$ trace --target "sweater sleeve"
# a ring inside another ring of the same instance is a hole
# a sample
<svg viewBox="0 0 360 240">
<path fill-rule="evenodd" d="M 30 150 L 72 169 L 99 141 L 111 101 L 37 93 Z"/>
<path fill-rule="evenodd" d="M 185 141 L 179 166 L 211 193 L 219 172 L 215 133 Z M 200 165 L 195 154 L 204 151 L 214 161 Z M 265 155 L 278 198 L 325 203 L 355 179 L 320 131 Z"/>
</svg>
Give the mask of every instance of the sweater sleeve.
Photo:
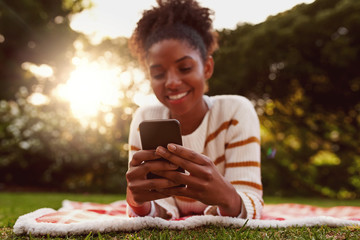
<svg viewBox="0 0 360 240">
<path fill-rule="evenodd" d="M 138 128 L 140 123 L 143 119 L 142 117 L 141 110 L 139 109 L 137 109 L 133 115 L 133 117 L 130 126 L 129 135 L 128 146 L 129 144 L 128 160 L 129 164 L 135 152 L 139 151 L 142 147 L 141 146 L 140 136 Z"/>
<path fill-rule="evenodd" d="M 246 211 L 246 218 L 251 219 L 256 219 L 261 217 L 261 212 L 263 207 L 261 175 L 260 136 L 260 130 L 259 121 L 255 110 L 250 101 L 246 99 L 242 99 L 238 109 L 234 110 L 234 113 L 232 117 L 233 124 L 231 124 L 226 133 L 225 146 L 225 171 L 224 176 L 234 187 L 240 196 Z"/>
</svg>

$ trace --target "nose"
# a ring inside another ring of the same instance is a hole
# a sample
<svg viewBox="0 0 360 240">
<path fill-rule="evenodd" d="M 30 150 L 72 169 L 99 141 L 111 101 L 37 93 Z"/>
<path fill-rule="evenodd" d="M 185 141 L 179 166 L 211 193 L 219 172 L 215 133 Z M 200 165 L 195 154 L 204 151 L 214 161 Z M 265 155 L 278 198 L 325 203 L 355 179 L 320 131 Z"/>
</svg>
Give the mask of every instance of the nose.
<svg viewBox="0 0 360 240">
<path fill-rule="evenodd" d="M 181 84 L 182 82 L 180 77 L 176 72 L 170 71 L 169 71 L 167 75 L 165 86 L 166 88 L 170 89 L 174 89 L 178 88 Z"/>
</svg>

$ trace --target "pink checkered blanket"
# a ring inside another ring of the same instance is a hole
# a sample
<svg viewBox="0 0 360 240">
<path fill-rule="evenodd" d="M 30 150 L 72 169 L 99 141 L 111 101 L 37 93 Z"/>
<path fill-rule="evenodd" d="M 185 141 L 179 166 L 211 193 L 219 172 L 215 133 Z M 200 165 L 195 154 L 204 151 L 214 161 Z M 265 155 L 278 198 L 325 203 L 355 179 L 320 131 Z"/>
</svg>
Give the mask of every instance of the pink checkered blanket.
<svg viewBox="0 0 360 240">
<path fill-rule="evenodd" d="M 237 228 L 245 227 L 254 228 L 279 228 L 295 226 L 318 226 L 325 225 L 334 227 L 343 226 L 349 226 L 360 227 L 360 207 L 343 206 L 327 208 L 298 204 L 287 204 L 265 205 L 263 210 L 262 219 L 258 220 L 251 220 L 217 216 L 190 216 L 174 220 L 165 220 L 160 218 L 146 217 L 129 218 L 126 214 L 126 203 L 124 200 L 111 203 L 112 204 L 104 204 L 64 200 L 61 207 L 58 211 L 48 208 L 43 208 L 19 217 L 14 226 L 13 232 L 20 235 L 23 234 L 61 236 L 76 234 L 87 234 L 91 232 L 137 231 L 145 228 L 176 229 L 189 229 L 201 226 L 210 225 L 214 225 Z"/>
</svg>

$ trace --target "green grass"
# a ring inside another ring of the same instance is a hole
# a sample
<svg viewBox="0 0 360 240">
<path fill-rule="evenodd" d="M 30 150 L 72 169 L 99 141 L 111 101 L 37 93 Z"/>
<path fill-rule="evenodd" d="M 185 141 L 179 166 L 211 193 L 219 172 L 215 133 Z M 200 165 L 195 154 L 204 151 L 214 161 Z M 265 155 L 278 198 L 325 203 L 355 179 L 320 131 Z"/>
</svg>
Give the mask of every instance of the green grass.
<svg viewBox="0 0 360 240">
<path fill-rule="evenodd" d="M 228 228 L 213 226 L 207 226 L 186 231 L 172 230 L 146 229 L 135 232 L 93 233 L 82 236 L 69 236 L 55 239 L 84 239 L 88 240 L 93 239 L 360 239 L 360 227 L 354 227 L 332 228 L 325 226 L 308 228 L 310 227 L 287 228 L 283 229 L 279 228 L 263 229 L 233 228 Z M 83 194 L 42 193 L 0 193 L 0 239 L 54 239 L 47 236 L 42 237 L 24 236 L 17 236 L 12 232 L 12 228 L 17 218 L 22 215 L 40 208 L 47 207 L 57 209 L 61 207 L 61 201 L 67 199 L 77 201 L 86 201 L 104 203 L 108 203 L 122 199 L 124 199 L 125 195 L 105 195 Z M 321 199 L 295 198 L 284 198 L 266 197 L 264 201 L 268 204 L 273 203 L 293 203 L 310 204 L 325 207 L 344 205 L 360 206 L 360 200 L 344 201 Z"/>
</svg>

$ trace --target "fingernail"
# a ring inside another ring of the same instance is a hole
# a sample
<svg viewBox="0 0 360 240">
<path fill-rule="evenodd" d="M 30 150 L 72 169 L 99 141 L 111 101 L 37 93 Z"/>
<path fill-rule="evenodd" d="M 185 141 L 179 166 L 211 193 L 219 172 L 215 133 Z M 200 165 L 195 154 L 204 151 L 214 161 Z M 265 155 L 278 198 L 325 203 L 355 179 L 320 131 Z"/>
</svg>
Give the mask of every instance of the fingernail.
<svg viewBox="0 0 360 240">
<path fill-rule="evenodd" d="M 158 147 L 157 147 L 156 151 L 163 154 L 165 153 L 165 150 L 160 146 Z"/>
<path fill-rule="evenodd" d="M 174 151 L 176 150 L 176 146 L 173 144 L 168 144 L 168 146 L 167 146 L 169 150 Z"/>
</svg>

